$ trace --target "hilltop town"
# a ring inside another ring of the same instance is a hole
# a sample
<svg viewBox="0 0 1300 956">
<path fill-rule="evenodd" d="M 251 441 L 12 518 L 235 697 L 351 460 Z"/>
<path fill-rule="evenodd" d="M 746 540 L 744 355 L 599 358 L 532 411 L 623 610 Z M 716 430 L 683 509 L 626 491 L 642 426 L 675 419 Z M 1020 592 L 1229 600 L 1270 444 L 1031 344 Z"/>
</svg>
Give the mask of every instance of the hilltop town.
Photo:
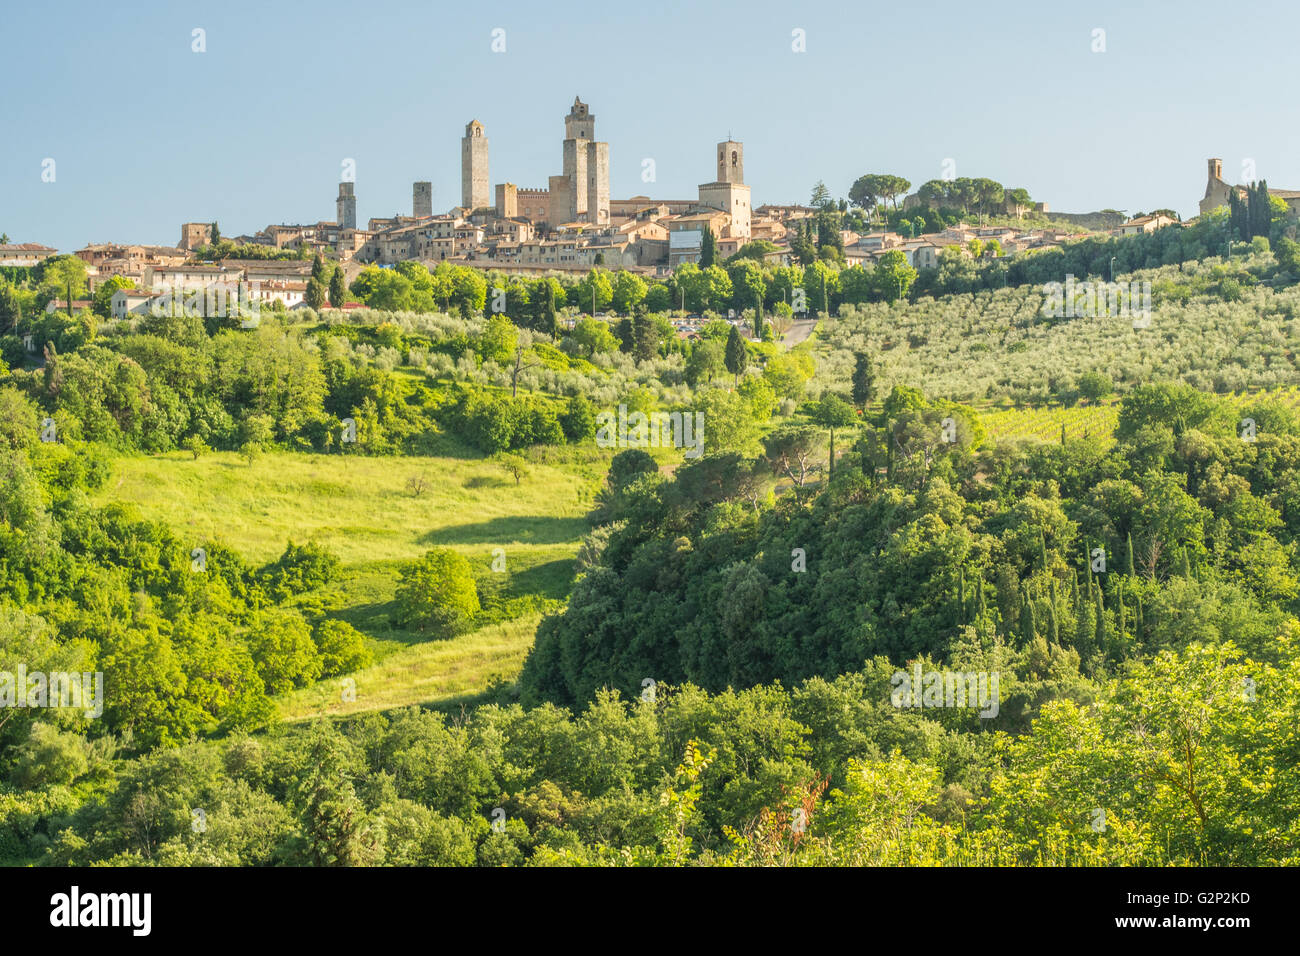
<svg viewBox="0 0 1300 956">
<path fill-rule="evenodd" d="M 707 266 L 742 254 L 771 268 L 809 262 L 801 243 L 815 243 L 820 258 L 829 243 L 836 267 L 871 266 L 888 253 L 899 252 L 910 269 L 936 269 L 945 248 L 970 258 L 997 259 L 1055 247 L 1091 235 L 1132 236 L 1178 224 L 1178 215 L 1167 209 L 1128 218 L 1113 210 L 1084 214 L 1055 213 L 1020 189 L 1005 189 L 990 180 L 933 180 L 897 200 L 910 184 L 896 176 L 863 176 L 850 192 L 853 202 L 814 197 L 815 204 L 753 204 L 744 172 L 744 143 L 730 138 L 716 144 L 712 178 L 698 186 L 696 198 L 610 197 L 610 144 L 596 139 L 596 115 L 578 96 L 564 119 L 560 172 L 543 189 L 490 180 L 490 142 L 483 122 L 470 120 L 461 139 L 461 204 L 436 213 L 432 182 L 413 182 L 411 213 L 372 218 L 359 227 L 357 182 L 340 182 L 334 219 L 305 224 L 271 224 L 253 234 L 223 237 L 215 223 L 184 222 L 175 246 L 107 242 L 90 244 L 72 253 L 86 264 L 89 293 L 117 277 L 122 288 L 112 299 L 114 318 L 146 313 L 169 290 L 203 288 L 217 282 L 250 284 L 258 300 L 291 309 L 306 306 L 311 262 L 318 257 L 338 264 L 349 286 L 366 267 L 418 262 L 432 269 L 442 262 L 520 277 L 580 277 L 594 268 L 629 271 L 649 279 L 668 277 L 684 264 Z M 1202 214 L 1228 204 L 1232 194 L 1243 197 L 1249 186 L 1230 186 L 1222 179 L 1222 160 L 1210 158 Z M 59 251 L 36 242 L 0 243 L 0 266 L 36 266 Z M 836 235 L 828 244 L 819 212 L 840 212 Z M 1267 190 L 1294 210 L 1300 207 L 1300 191 Z M 52 300 L 47 307 L 67 309 L 66 301 Z M 89 300 L 76 300 L 71 308 L 89 307 Z"/>
</svg>

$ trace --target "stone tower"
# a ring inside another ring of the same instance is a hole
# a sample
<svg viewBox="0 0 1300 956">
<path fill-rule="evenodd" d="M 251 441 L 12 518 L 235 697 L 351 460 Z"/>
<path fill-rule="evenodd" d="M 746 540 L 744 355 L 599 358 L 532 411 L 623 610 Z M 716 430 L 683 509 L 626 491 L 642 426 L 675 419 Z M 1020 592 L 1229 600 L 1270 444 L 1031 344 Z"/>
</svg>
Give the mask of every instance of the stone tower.
<svg viewBox="0 0 1300 956">
<path fill-rule="evenodd" d="M 748 239 L 751 233 L 751 188 L 743 183 L 743 144 L 730 139 L 717 145 L 717 179 L 713 182 L 699 185 L 698 192 L 700 205 L 727 213 L 730 219 L 725 231 L 729 238 Z"/>
<path fill-rule="evenodd" d="M 1222 180 L 1222 160 L 1218 158 L 1211 158 L 1207 160 L 1208 170 L 1206 192 L 1199 204 L 1199 213 L 1204 214 L 1229 203 L 1229 197 L 1232 187 Z"/>
<path fill-rule="evenodd" d="M 491 205 L 489 181 L 488 142 L 483 125 L 478 120 L 473 120 L 465 127 L 465 135 L 462 140 L 462 206 L 472 211 Z"/>
<path fill-rule="evenodd" d="M 182 228 L 182 236 L 178 248 L 188 251 L 207 244 L 211 241 L 211 223 L 183 223 Z"/>
<path fill-rule="evenodd" d="M 583 103 L 578 96 L 576 98 L 569 114 L 565 119 L 565 139 L 582 139 L 594 141 L 594 128 L 595 116 L 590 113 L 588 105 Z"/>
<path fill-rule="evenodd" d="M 740 184 L 744 182 L 743 169 L 743 144 L 732 139 L 718 144 L 717 181 L 723 183 L 733 183 Z"/>
<path fill-rule="evenodd" d="M 339 193 L 336 203 L 338 225 L 342 228 L 349 229 L 356 229 L 356 209 L 355 184 L 351 182 L 341 182 L 339 186 Z"/>
<path fill-rule="evenodd" d="M 581 221 L 602 225 L 608 225 L 610 216 L 608 143 L 594 141 L 595 117 L 580 97 L 576 97 L 570 112 L 565 119 L 565 136 L 562 149 L 563 171 L 560 177 L 550 177 L 551 206 L 550 221 L 553 226 L 564 222 Z"/>
<path fill-rule="evenodd" d="M 497 216 L 501 218 L 514 218 L 518 215 L 517 186 L 513 183 L 496 184 L 495 191 L 495 211 Z"/>
<path fill-rule="evenodd" d="M 413 216 L 420 218 L 427 218 L 433 216 L 432 197 L 432 182 L 414 182 L 413 187 Z"/>
</svg>

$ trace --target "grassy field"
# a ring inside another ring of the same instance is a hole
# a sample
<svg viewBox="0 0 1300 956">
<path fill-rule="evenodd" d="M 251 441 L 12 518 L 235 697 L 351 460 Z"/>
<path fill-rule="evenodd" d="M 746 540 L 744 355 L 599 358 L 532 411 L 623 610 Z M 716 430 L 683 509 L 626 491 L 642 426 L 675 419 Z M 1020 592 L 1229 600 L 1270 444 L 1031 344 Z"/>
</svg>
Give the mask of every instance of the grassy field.
<svg viewBox="0 0 1300 956">
<path fill-rule="evenodd" d="M 376 664 L 350 676 L 350 685 L 338 677 L 286 694 L 277 701 L 281 717 L 289 722 L 375 710 L 390 710 L 413 704 L 445 708 L 472 701 L 483 693 L 495 677 L 511 681 L 518 675 L 542 615 L 532 614 L 511 621 L 490 625 L 445 641 L 427 641 L 401 649 Z M 345 694 L 345 687 L 355 693 Z"/>
<path fill-rule="evenodd" d="M 194 461 L 187 452 L 117 459 L 109 482 L 99 494 L 100 502 L 130 501 L 148 517 L 164 520 L 180 533 L 188 530 L 201 540 L 219 539 L 252 561 L 261 562 L 279 556 L 290 538 L 299 544 L 311 539 L 337 553 L 346 567 L 380 560 L 413 559 L 432 547 L 449 547 L 471 556 L 489 554 L 494 546 L 524 551 L 564 544 L 575 547 L 587 528 L 584 519 L 607 465 L 604 453 L 580 461 L 533 462 L 530 475 L 518 485 L 489 459 L 429 458 L 377 458 L 268 452 L 250 465 L 234 453 L 210 453 Z M 422 476 L 429 487 L 416 497 L 405 487 L 412 476 Z"/>
<path fill-rule="evenodd" d="M 288 542 L 316 541 L 341 557 L 340 579 L 295 601 L 305 609 L 347 621 L 367 635 L 377 663 L 355 675 L 356 699 L 344 702 L 339 677 L 288 694 L 278 702 L 286 720 L 418 704 L 446 705 L 482 694 L 495 674 L 509 681 L 517 675 L 543 613 L 560 609 L 572 585 L 575 555 L 588 526 L 585 518 L 608 467 L 610 453 L 594 449 L 539 449 L 530 454 L 530 474 L 517 484 L 492 460 L 473 458 L 378 458 L 270 452 L 249 463 L 233 453 L 211 453 L 196 460 L 183 453 L 119 458 L 98 502 L 125 501 L 201 543 L 217 539 L 256 564 L 277 558 Z M 474 569 L 483 608 L 471 631 L 449 640 L 434 640 L 396 625 L 394 594 L 402 566 L 433 547 L 448 547 L 466 555 Z M 406 487 L 411 476 L 421 476 L 427 486 L 418 496 Z M 505 571 L 493 571 L 494 552 L 505 559 Z"/>
<path fill-rule="evenodd" d="M 1058 405 L 1011 408 L 977 409 L 990 440 L 1038 439 L 1044 441 L 1059 441 L 1063 424 L 1067 438 L 1100 437 L 1109 444 L 1118 421 L 1120 399 L 1112 398 L 1097 404 L 1068 407 Z M 1300 386 L 1282 386 L 1277 388 L 1230 394 L 1223 397 L 1241 408 L 1261 401 L 1275 401 L 1293 409 L 1300 408 Z"/>
</svg>

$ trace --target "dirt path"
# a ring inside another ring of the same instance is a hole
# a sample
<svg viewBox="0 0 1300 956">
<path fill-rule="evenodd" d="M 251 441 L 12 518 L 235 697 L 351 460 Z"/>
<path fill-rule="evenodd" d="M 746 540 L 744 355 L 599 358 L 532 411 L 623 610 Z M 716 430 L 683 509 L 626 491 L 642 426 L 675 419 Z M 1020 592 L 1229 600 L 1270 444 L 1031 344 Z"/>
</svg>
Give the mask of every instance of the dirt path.
<svg viewBox="0 0 1300 956">
<path fill-rule="evenodd" d="M 817 320 L 813 319 L 796 320 L 782 342 L 783 348 L 790 349 L 795 347 L 807 339 L 817 324 Z"/>
</svg>

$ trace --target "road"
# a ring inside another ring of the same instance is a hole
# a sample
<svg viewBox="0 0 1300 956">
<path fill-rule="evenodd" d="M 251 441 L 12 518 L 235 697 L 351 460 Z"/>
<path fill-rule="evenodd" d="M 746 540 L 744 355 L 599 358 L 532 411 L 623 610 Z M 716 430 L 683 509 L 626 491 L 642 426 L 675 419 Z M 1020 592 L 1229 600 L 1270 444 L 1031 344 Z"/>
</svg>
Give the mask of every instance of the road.
<svg viewBox="0 0 1300 956">
<path fill-rule="evenodd" d="M 817 319 L 803 319 L 794 322 L 781 344 L 787 349 L 793 348 L 807 339 L 817 324 Z"/>
</svg>

